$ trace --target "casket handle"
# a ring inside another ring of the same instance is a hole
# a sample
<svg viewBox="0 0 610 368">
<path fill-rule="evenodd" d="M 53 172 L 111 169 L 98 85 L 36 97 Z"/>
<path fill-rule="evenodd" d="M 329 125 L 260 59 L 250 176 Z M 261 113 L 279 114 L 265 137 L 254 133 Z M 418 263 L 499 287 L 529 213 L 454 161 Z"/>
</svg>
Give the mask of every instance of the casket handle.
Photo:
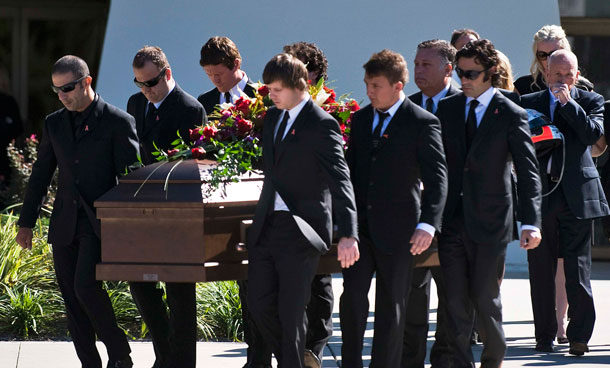
<svg viewBox="0 0 610 368">
<path fill-rule="evenodd" d="M 242 220 L 240 223 L 240 241 L 236 246 L 236 250 L 239 252 L 244 252 L 247 250 L 246 243 L 246 236 L 247 228 L 251 226 L 253 221 L 251 220 Z"/>
</svg>

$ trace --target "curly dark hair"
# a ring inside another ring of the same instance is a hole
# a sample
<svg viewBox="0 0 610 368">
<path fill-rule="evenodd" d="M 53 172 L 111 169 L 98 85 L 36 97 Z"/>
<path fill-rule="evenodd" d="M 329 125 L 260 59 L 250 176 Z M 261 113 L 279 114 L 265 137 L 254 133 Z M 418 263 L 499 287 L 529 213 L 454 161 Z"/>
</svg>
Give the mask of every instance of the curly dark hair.
<svg viewBox="0 0 610 368">
<path fill-rule="evenodd" d="M 322 77 L 327 82 L 327 74 L 328 62 L 322 50 L 313 43 L 303 42 L 298 42 L 291 44 L 283 46 L 283 52 L 294 56 L 300 60 L 306 65 L 307 71 L 317 73 L 317 79 L 314 83 Z"/>
<path fill-rule="evenodd" d="M 468 42 L 463 48 L 456 53 L 455 63 L 457 64 L 460 58 L 474 58 L 475 62 L 481 65 L 486 69 L 498 66 L 499 62 L 498 54 L 492 42 L 486 39 L 481 39 Z M 493 87 L 498 87 L 500 78 L 498 70 L 491 75 Z M 489 79 L 490 75 L 489 69 L 485 74 L 485 81 Z"/>
</svg>

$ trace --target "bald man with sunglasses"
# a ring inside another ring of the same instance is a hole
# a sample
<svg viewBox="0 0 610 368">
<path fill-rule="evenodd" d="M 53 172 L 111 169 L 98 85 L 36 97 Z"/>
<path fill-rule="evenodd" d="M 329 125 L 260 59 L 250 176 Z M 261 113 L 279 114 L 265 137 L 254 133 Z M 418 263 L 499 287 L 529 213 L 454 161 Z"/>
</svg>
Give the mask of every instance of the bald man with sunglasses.
<svg viewBox="0 0 610 368">
<path fill-rule="evenodd" d="M 57 280 L 65 305 L 69 332 L 83 368 L 102 368 L 102 362 L 96 347 L 96 335 L 105 344 L 109 358 L 107 368 L 128 368 L 133 366 L 125 333 L 118 327 L 109 297 L 95 277 L 95 265 L 101 260 L 100 224 L 96 217 L 93 202 L 117 184 L 119 176 L 131 165 L 137 161 L 138 145 L 134 119 L 123 111 L 105 102 L 91 87 L 92 79 L 85 61 L 75 56 L 69 55 L 59 59 L 52 68 L 52 88 L 65 107 L 47 116 L 36 162 L 33 166 L 18 224 L 20 228 L 16 240 L 23 248 L 32 249 L 32 232 L 49 185 L 58 167 L 58 188 L 49 225 L 48 242 L 53 245 L 53 259 Z M 41 363 L 46 358 L 40 357 Z"/>
<path fill-rule="evenodd" d="M 142 161 L 144 165 L 154 164 L 156 160 L 152 153 L 156 151 L 155 146 L 166 151 L 172 148 L 170 143 L 177 139 L 177 131 L 185 141 L 189 141 L 189 130 L 206 123 L 207 117 L 202 105 L 192 96 L 181 89 L 173 78 L 170 65 L 164 52 L 158 47 L 146 46 L 138 51 L 133 60 L 134 83 L 141 91 L 130 97 L 127 107 L 128 113 L 135 117 Z M 166 303 L 163 299 L 164 291 L 158 287 L 156 282 L 130 282 L 131 293 L 150 332 L 156 357 L 153 368 L 195 368 L 196 360 L 196 320 L 195 283 L 165 283 Z M 171 240 L 167 244 L 169 248 L 180 246 Z"/>
</svg>

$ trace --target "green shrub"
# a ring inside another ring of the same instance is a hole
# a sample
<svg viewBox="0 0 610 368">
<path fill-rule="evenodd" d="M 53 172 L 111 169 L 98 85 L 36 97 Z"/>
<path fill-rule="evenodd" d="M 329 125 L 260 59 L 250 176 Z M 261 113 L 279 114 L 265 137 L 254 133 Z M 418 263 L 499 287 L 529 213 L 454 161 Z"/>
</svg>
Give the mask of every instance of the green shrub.
<svg viewBox="0 0 610 368">
<path fill-rule="evenodd" d="M 198 284 L 196 290 L 197 298 L 198 328 L 204 339 L 226 339 L 230 341 L 243 341 L 243 329 L 241 309 L 241 303 L 239 297 L 239 288 L 235 281 L 218 282 L 202 283 Z"/>
</svg>

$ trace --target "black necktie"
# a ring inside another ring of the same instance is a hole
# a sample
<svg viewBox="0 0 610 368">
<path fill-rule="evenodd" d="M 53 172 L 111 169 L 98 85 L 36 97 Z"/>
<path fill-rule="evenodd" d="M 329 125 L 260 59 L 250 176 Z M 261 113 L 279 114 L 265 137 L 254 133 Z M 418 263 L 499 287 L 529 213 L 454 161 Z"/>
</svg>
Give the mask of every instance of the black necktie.
<svg viewBox="0 0 610 368">
<path fill-rule="evenodd" d="M 143 131 L 146 131 L 151 128 L 154 124 L 156 120 L 157 116 L 157 110 L 153 103 L 149 102 L 148 105 L 148 110 L 146 114 L 144 127 Z"/>
<path fill-rule="evenodd" d="M 477 130 L 477 122 L 475 110 L 479 103 L 477 99 L 471 101 L 466 124 L 466 136 L 467 150 L 469 150 Z"/>
<path fill-rule="evenodd" d="M 434 113 L 434 103 L 432 99 L 433 98 L 428 98 L 425 105 L 426 105 L 426 110 L 431 113 Z"/>
<path fill-rule="evenodd" d="M 385 120 L 390 114 L 387 112 L 381 112 L 377 110 L 376 111 L 377 115 L 378 113 L 378 123 L 374 130 L 372 134 L 372 138 L 373 148 L 377 148 L 379 141 L 381 137 L 381 130 Z"/>
<path fill-rule="evenodd" d="M 274 147 L 276 147 L 279 145 L 283 138 L 289 118 L 289 114 L 287 110 L 286 111 L 285 109 L 283 118 L 279 126 L 275 139 Z"/>
<path fill-rule="evenodd" d="M 228 91 L 224 93 L 225 103 L 232 103 L 231 95 L 229 91 Z"/>
</svg>

